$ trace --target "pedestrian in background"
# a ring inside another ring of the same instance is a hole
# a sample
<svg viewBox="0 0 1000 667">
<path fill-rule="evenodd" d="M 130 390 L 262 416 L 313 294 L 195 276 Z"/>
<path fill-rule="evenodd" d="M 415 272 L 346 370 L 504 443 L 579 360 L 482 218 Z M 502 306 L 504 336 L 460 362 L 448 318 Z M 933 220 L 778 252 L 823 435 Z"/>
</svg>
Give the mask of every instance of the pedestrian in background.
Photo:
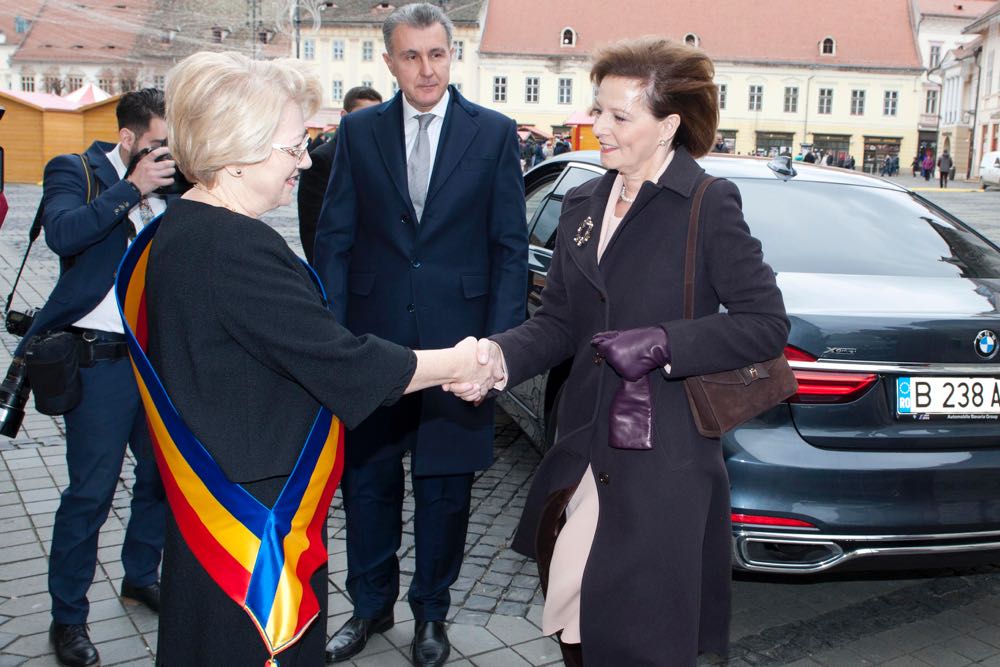
<svg viewBox="0 0 1000 667">
<path fill-rule="evenodd" d="M 947 188 L 949 178 L 953 169 L 954 165 L 953 161 L 947 150 L 944 150 L 937 162 L 937 167 L 939 171 L 940 188 Z"/>
<path fill-rule="evenodd" d="M 337 143 L 336 134 L 334 133 L 327 140 L 309 151 L 313 166 L 301 173 L 297 198 L 298 206 L 300 240 L 306 260 L 312 265 L 316 226 L 328 183 Z M 346 93 L 340 114 L 341 118 L 350 113 L 382 102 L 382 96 L 371 87 L 358 86 L 352 88 Z"/>
</svg>

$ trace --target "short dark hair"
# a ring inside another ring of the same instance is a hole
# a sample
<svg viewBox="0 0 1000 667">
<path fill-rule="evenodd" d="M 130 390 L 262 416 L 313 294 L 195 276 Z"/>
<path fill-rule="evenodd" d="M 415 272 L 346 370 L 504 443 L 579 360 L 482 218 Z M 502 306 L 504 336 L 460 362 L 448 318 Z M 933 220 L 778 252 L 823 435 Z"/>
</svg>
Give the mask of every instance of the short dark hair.
<svg viewBox="0 0 1000 667">
<path fill-rule="evenodd" d="M 398 7 L 385 20 L 382 27 L 385 49 L 388 54 L 392 56 L 391 37 L 398 25 L 407 25 L 413 28 L 428 28 L 440 23 L 445 30 L 447 42 L 450 49 L 453 42 L 454 25 L 443 9 L 428 2 L 406 4 Z"/>
<path fill-rule="evenodd" d="M 718 89 L 714 82 L 714 64 L 703 51 L 692 46 L 660 38 L 649 37 L 618 42 L 604 49 L 596 54 L 590 77 L 597 87 L 606 76 L 616 76 L 640 81 L 645 89 L 643 97 L 648 109 L 659 120 L 673 114 L 680 115 L 681 122 L 674 139 L 674 145 L 683 145 L 695 158 L 704 155 L 712 148 L 719 120 Z"/>
<path fill-rule="evenodd" d="M 141 90 L 126 93 L 119 99 L 116 109 L 119 130 L 126 127 L 139 136 L 148 130 L 153 117 L 165 118 L 165 100 L 163 92 L 155 88 L 146 88 Z"/>
<path fill-rule="evenodd" d="M 357 107 L 359 100 L 366 100 L 380 103 L 384 100 L 379 93 L 373 88 L 366 86 L 357 86 L 348 90 L 343 100 L 343 109 L 349 113 L 353 111 Z"/>
</svg>

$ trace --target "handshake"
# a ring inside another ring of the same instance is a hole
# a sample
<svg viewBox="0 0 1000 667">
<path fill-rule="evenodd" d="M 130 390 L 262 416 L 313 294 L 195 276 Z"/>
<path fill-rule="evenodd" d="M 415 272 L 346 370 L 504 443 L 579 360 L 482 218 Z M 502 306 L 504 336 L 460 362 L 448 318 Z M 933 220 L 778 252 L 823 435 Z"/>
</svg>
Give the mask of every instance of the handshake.
<svg viewBox="0 0 1000 667">
<path fill-rule="evenodd" d="M 479 404 L 484 400 L 490 390 L 500 383 L 502 388 L 506 379 L 506 375 L 502 351 L 496 343 L 485 338 L 477 340 L 473 337 L 467 337 L 447 351 L 451 357 L 451 380 L 442 384 L 442 389 L 452 393 L 464 400 Z"/>
</svg>

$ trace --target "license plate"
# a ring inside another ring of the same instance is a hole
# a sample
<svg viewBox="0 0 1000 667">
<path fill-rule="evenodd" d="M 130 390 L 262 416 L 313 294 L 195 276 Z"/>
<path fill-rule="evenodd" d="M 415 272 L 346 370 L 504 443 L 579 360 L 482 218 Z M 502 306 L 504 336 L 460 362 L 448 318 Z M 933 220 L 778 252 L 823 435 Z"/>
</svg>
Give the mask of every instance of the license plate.
<svg viewBox="0 0 1000 667">
<path fill-rule="evenodd" d="M 986 377 L 898 377 L 897 381 L 897 415 L 919 419 L 972 419 L 976 418 L 995 419 L 1000 415 L 1000 378 Z"/>
</svg>

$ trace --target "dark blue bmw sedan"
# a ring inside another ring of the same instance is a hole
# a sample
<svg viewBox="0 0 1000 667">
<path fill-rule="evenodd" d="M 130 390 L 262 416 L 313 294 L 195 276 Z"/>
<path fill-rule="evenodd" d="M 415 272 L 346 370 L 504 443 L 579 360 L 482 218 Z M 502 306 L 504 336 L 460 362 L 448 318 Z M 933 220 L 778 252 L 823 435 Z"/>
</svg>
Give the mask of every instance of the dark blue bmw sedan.
<svg viewBox="0 0 1000 667">
<path fill-rule="evenodd" d="M 1000 249 L 947 212 L 894 183 L 852 172 L 790 161 L 714 155 L 699 160 L 708 173 L 731 180 L 741 190 L 745 217 L 776 274 L 792 325 L 786 354 L 799 381 L 799 392 L 786 402 L 722 437 L 731 483 L 735 568 L 755 571 L 812 573 L 852 563 L 870 569 L 899 560 L 891 557 L 992 556 L 1000 552 Z M 525 174 L 530 244 L 529 312 L 538 306 L 551 256 L 562 199 L 569 189 L 603 173 L 597 152 L 578 152 L 548 160 Z M 500 403 L 543 451 L 556 435 L 555 407 L 568 367 L 558 367 L 509 391 Z"/>
</svg>

